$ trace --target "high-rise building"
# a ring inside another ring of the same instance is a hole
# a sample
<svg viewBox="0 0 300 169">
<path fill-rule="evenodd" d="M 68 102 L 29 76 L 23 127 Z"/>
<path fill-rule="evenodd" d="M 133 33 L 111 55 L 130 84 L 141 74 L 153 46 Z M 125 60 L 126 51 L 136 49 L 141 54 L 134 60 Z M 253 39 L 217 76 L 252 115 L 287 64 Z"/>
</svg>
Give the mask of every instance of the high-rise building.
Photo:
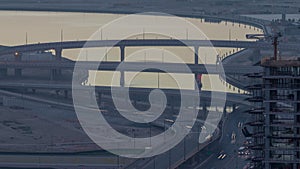
<svg viewBox="0 0 300 169">
<path fill-rule="evenodd" d="M 252 160 L 256 168 L 277 169 L 300 169 L 300 59 L 279 60 L 269 59 L 262 59 L 261 64 L 264 68 L 264 73 L 260 75 L 252 75 L 252 77 L 261 78 L 262 84 L 258 84 L 254 85 L 249 88 L 252 92 L 253 96 L 248 100 L 253 102 L 254 109 L 247 111 L 252 114 L 253 120 L 247 124 L 252 126 L 252 133 L 253 143 L 250 147 L 254 150 Z"/>
</svg>

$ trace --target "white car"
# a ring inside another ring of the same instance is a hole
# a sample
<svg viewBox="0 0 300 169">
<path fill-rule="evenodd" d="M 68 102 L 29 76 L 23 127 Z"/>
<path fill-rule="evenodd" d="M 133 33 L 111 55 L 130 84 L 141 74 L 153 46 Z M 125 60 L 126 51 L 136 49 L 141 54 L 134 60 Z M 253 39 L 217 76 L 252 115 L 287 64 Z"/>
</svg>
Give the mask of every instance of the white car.
<svg viewBox="0 0 300 169">
<path fill-rule="evenodd" d="M 227 155 L 225 154 L 223 154 L 221 158 L 222 161 Z"/>
<path fill-rule="evenodd" d="M 240 122 L 238 124 L 238 128 L 242 128 L 243 124 L 244 123 Z"/>
<path fill-rule="evenodd" d="M 221 151 L 218 157 L 219 160 L 223 160 L 227 155 L 222 151 Z"/>
</svg>

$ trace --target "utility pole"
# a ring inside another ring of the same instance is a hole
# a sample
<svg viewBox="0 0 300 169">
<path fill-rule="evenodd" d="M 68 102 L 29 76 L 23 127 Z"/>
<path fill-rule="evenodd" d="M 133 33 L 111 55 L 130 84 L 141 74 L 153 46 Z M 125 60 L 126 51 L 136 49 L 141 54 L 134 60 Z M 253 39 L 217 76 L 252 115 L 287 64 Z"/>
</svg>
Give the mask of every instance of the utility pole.
<svg viewBox="0 0 300 169">
<path fill-rule="evenodd" d="M 63 42 L 63 29 L 61 29 L 61 42 Z"/>
<path fill-rule="evenodd" d="M 27 46 L 28 42 L 28 33 L 26 32 L 25 43 Z"/>
</svg>

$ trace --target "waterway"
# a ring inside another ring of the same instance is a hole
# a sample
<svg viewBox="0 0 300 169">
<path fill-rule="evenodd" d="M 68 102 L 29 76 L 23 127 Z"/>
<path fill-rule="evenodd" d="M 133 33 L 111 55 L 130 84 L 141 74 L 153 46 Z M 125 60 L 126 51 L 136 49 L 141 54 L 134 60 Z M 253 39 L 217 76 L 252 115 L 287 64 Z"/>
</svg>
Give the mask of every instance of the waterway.
<svg viewBox="0 0 300 169">
<path fill-rule="evenodd" d="M 99 35 L 99 39 L 107 40 L 118 39 L 122 38 L 120 32 L 113 32 L 100 27 L 126 16 L 122 14 L 77 13 L 67 12 L 47 12 L 13 11 L 0 11 L 0 21 L 1 25 L 0 36 L 0 45 L 7 46 L 37 43 L 47 42 L 83 40 L 89 39 L 95 32 L 100 31 Z M 245 34 L 260 33 L 263 31 L 252 26 L 236 23 L 222 21 L 216 22 L 212 22 L 199 18 L 183 18 L 187 21 L 193 24 L 199 29 L 211 40 L 247 40 Z M 192 49 L 184 47 L 162 47 L 157 50 L 134 47 L 126 49 L 126 61 L 144 61 L 171 62 L 173 61 L 169 55 L 170 51 L 178 56 L 186 63 L 193 63 L 194 54 Z M 139 74 L 125 73 L 125 85 L 129 86 L 142 87 L 176 88 L 177 86 L 174 80 L 168 74 L 160 73 L 139 73 Z M 117 85 L 112 82 L 112 78 L 113 72 L 95 72 L 91 71 L 89 81 L 90 85 Z M 219 88 L 214 90 L 224 91 L 224 85 L 217 75 L 202 75 L 203 90 L 211 90 L 211 82 L 215 83 Z M 216 57 L 215 53 L 206 52 L 200 48 L 199 51 L 200 63 L 216 64 Z M 180 87 L 187 89 L 194 88 L 193 78 L 193 74 L 177 74 L 185 83 Z M 174 35 L 180 39 L 194 39 L 193 33 L 188 30 L 184 29 L 174 31 Z M 116 48 L 108 51 L 105 57 L 105 61 L 119 61 L 119 52 Z M 147 30 L 143 30 L 143 34 L 132 36 L 131 39 L 168 38 L 170 37 L 157 36 L 147 32 Z M 80 50 L 64 50 L 62 56 L 75 61 L 78 57 Z M 233 52 L 236 52 L 242 49 L 218 48 L 216 50 L 219 56 L 223 56 Z M 87 50 L 85 60 L 97 60 L 98 56 L 89 54 Z M 166 17 L 171 20 L 173 16 L 154 16 L 157 18 L 162 17 Z M 235 92 L 231 89 L 225 89 L 227 92 Z"/>
</svg>

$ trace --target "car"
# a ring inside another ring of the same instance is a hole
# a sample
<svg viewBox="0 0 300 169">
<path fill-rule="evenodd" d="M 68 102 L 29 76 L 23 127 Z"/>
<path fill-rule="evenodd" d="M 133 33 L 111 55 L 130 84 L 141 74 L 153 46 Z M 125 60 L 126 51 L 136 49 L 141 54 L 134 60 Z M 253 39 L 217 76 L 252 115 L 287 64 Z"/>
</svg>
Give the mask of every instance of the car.
<svg viewBox="0 0 300 169">
<path fill-rule="evenodd" d="M 246 150 L 245 153 L 245 155 L 250 155 L 251 154 L 250 150 Z"/>
<path fill-rule="evenodd" d="M 246 154 L 245 153 L 246 147 L 243 146 L 239 148 L 238 151 L 238 155 L 248 155 Z"/>
<path fill-rule="evenodd" d="M 251 140 L 247 140 L 245 141 L 244 141 L 243 145 L 247 145 L 252 144 L 252 141 Z"/>
<path fill-rule="evenodd" d="M 226 153 L 222 152 L 224 151 L 221 151 L 218 156 L 217 158 L 220 160 L 224 160 L 222 159 L 226 158 L 227 154 L 226 156 Z"/>
<path fill-rule="evenodd" d="M 205 136 L 205 141 L 211 141 L 212 139 L 212 135 L 210 133 L 206 138 Z"/>
<path fill-rule="evenodd" d="M 238 122 L 238 128 L 242 128 L 243 124 L 242 122 Z"/>
<path fill-rule="evenodd" d="M 242 151 L 246 149 L 246 147 L 242 146 L 238 149 L 238 151 Z"/>
<path fill-rule="evenodd" d="M 236 135 L 235 132 L 232 132 L 231 139 L 234 140 L 236 139 Z"/>
<path fill-rule="evenodd" d="M 222 161 L 224 158 L 226 158 L 227 155 L 225 154 L 223 154 L 221 158 Z"/>
<path fill-rule="evenodd" d="M 234 131 L 231 136 L 231 142 L 233 145 L 236 141 L 236 135 Z"/>
</svg>

